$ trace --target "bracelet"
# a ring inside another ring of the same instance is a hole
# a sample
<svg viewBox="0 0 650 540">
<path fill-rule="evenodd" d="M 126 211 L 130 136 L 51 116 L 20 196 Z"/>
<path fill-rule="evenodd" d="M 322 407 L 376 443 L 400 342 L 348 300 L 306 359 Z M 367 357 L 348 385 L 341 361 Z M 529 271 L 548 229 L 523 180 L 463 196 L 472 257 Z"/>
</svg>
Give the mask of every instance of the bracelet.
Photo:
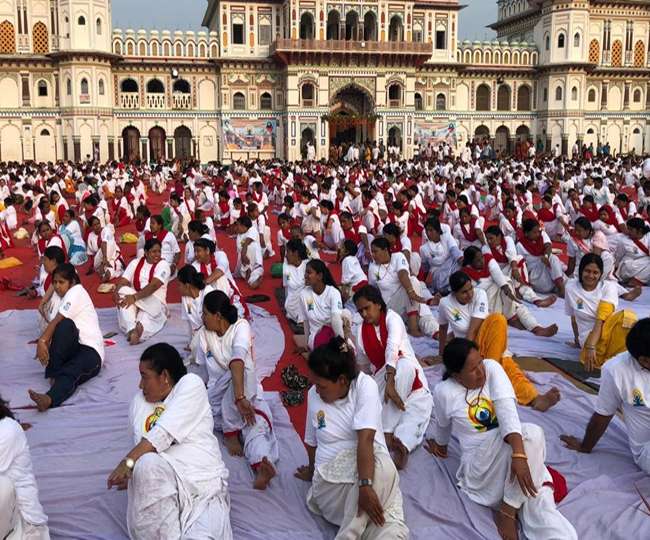
<svg viewBox="0 0 650 540">
<path fill-rule="evenodd" d="M 586 351 L 587 350 L 591 350 L 595 351 L 596 349 L 596 347 L 594 346 L 585 346 Z"/>
<path fill-rule="evenodd" d="M 500 509 L 498 512 L 504 516 L 507 517 L 512 520 L 517 521 L 517 518 L 515 514 L 514 516 Z"/>
<path fill-rule="evenodd" d="M 513 453 L 511 457 L 514 459 L 515 458 L 523 459 L 527 460 L 527 455 L 524 453 Z"/>
<path fill-rule="evenodd" d="M 235 403 L 237 403 L 241 401 L 246 399 L 246 397 L 245 395 L 241 395 L 241 396 L 235 398 Z"/>
</svg>

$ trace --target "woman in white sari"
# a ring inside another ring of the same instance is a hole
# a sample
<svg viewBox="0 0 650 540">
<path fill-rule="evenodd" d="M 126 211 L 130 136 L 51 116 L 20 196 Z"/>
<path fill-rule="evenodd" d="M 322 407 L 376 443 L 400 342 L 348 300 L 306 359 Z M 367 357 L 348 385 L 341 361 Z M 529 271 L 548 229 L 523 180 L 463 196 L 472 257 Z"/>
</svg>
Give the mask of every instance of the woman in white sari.
<svg viewBox="0 0 650 540">
<path fill-rule="evenodd" d="M 215 290 L 214 286 L 205 283 L 205 278 L 196 268 L 190 265 L 186 265 L 178 271 L 178 284 L 181 297 L 182 319 L 187 321 L 189 330 L 189 344 L 186 350 L 195 351 L 198 332 L 203 326 L 203 302 L 206 295 Z"/>
<path fill-rule="evenodd" d="M 86 245 L 84 241 L 79 223 L 75 220 L 75 214 L 73 210 L 68 209 L 63 213 L 62 222 L 59 228 L 59 234 L 66 238 L 66 243 L 69 247 L 68 252 L 69 262 L 75 266 L 79 266 L 85 264 L 87 260 Z"/>
<path fill-rule="evenodd" d="M 388 448 L 393 452 L 393 459 L 398 469 L 403 469 L 406 465 L 409 454 L 421 443 L 430 420 L 433 403 L 427 380 L 423 370 L 415 355 L 401 317 L 391 310 L 388 310 L 379 290 L 372 286 L 364 286 L 356 292 L 353 299 L 357 309 L 363 320 L 356 337 L 358 358 L 364 358 L 369 363 L 367 367 L 374 377 L 384 401 L 382 409 L 382 422 Z"/>
<path fill-rule="evenodd" d="M 87 238 L 87 255 L 92 261 L 92 266 L 88 269 L 87 276 L 94 271 L 98 273 L 102 282 L 107 282 L 113 279 L 121 276 L 126 266 L 122 257 L 120 249 L 115 239 L 115 235 L 114 226 L 110 223 L 103 227 L 99 218 L 93 215 L 89 221 L 90 231 Z"/>
<path fill-rule="evenodd" d="M 575 529 L 557 509 L 554 502 L 551 475 L 545 465 L 545 440 L 543 431 L 537 424 L 520 424 L 513 387 L 503 369 L 496 361 L 482 358 L 475 343 L 466 339 L 456 338 L 447 345 L 442 356 L 446 371 L 443 381 L 436 386 L 433 393 L 436 416 L 434 438 L 428 441 L 428 449 L 434 456 L 444 459 L 448 456 L 447 448 L 453 431 L 460 441 L 461 460 L 456 477 L 460 488 L 473 502 L 496 509 L 495 522 L 502 539 L 517 540 L 519 524 L 526 538 L 538 540 L 577 540 Z"/>
<path fill-rule="evenodd" d="M 650 228 L 644 220 L 640 218 L 631 218 L 627 223 L 627 234 L 623 236 L 618 246 L 617 257 L 618 266 L 617 273 L 619 280 L 623 283 L 628 285 L 637 287 L 646 285 L 650 283 Z"/>
<path fill-rule="evenodd" d="M 431 275 L 431 283 L 429 287 L 432 293 L 448 294 L 449 290 L 449 276 L 458 270 L 462 262 L 463 254 L 455 238 L 449 233 L 444 233 L 438 218 L 429 218 L 425 224 L 426 241 L 420 246 L 420 255 L 422 263 L 421 273 L 418 277 L 426 282 L 426 276 Z"/>
<path fill-rule="evenodd" d="M 286 260 L 283 266 L 283 284 L 285 288 L 285 303 L 284 305 L 287 318 L 301 325 L 304 321 L 304 315 L 301 302 L 301 293 L 306 288 L 305 277 L 306 266 L 309 259 L 306 247 L 302 241 L 297 239 L 292 239 L 287 242 L 286 247 Z"/>
<path fill-rule="evenodd" d="M 144 256 L 134 260 L 129 264 L 121 278 L 117 281 L 114 297 L 115 304 L 118 308 L 118 321 L 120 329 L 126 334 L 130 344 L 134 345 L 151 337 L 162 330 L 168 319 L 168 309 L 166 300 L 167 290 L 167 284 L 171 274 L 170 268 L 167 262 L 161 259 L 161 242 L 156 238 L 145 241 Z"/>
<path fill-rule="evenodd" d="M 264 490 L 276 473 L 273 463 L 277 462 L 279 456 L 271 412 L 263 397 L 263 389 L 256 375 L 253 354 L 252 334 L 249 322 L 239 316 L 236 308 L 222 291 L 214 291 L 205 296 L 203 304 L 203 327 L 199 332 L 197 340 L 196 363 L 205 370 L 209 398 L 217 430 L 223 431 L 225 444 L 231 455 L 245 456 L 255 475 L 253 488 Z"/>
<path fill-rule="evenodd" d="M 371 376 L 357 370 L 354 357 L 341 337 L 335 337 L 329 343 L 318 348 L 309 355 L 309 367 L 314 385 L 309 391 L 305 435 L 309 464 L 298 468 L 295 477 L 313 483 L 307 495 L 307 505 L 311 511 L 339 527 L 337 539 L 390 540 L 406 540 L 410 535 L 405 523 L 398 473 L 387 449 L 382 426 L 382 405 L 377 385 Z"/>
<path fill-rule="evenodd" d="M 30 453 L 23 427 L 14 417 L 6 402 L 0 397 L 0 538 L 7 540 L 50 540 L 49 532 L 47 524 L 47 518 L 40 503 L 37 484 L 33 473 Z"/>
<path fill-rule="evenodd" d="M 188 373 L 177 350 L 169 344 L 159 343 L 146 349 L 140 359 L 140 390 L 131 403 L 129 418 L 135 445 L 108 478 L 108 488 L 128 489 L 127 524 L 130 538 L 137 540 L 164 539 L 203 540 L 229 540 L 233 538 L 229 519 L 228 471 L 223 462 L 218 442 L 213 433 L 214 425 L 207 394 L 202 380 L 196 375 Z"/>
</svg>

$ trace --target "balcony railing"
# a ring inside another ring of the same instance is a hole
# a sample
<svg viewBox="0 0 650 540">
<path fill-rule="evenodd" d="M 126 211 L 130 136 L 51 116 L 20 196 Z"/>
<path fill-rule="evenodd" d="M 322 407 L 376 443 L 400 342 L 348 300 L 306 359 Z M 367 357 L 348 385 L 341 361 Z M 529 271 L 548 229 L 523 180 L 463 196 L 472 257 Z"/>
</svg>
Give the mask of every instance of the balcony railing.
<svg viewBox="0 0 650 540">
<path fill-rule="evenodd" d="M 120 104 L 122 108 L 129 109 L 140 109 L 139 99 L 139 95 L 136 91 L 132 93 L 121 93 L 120 98 Z"/>
<path fill-rule="evenodd" d="M 377 53 L 425 54 L 431 55 L 433 50 L 431 43 L 396 41 L 368 41 L 334 40 L 296 39 L 278 38 L 271 46 L 271 52 L 321 52 L 325 53 L 332 52 Z"/>
<path fill-rule="evenodd" d="M 172 96 L 173 109 L 189 109 L 192 107 L 192 103 L 191 94 L 179 93 L 173 93 Z"/>
<path fill-rule="evenodd" d="M 397 108 L 401 107 L 401 100 L 397 99 L 390 99 L 389 102 L 389 107 L 392 108 Z"/>
<path fill-rule="evenodd" d="M 149 109 L 163 109 L 166 107 L 165 98 L 165 94 L 146 94 L 146 107 Z"/>
</svg>

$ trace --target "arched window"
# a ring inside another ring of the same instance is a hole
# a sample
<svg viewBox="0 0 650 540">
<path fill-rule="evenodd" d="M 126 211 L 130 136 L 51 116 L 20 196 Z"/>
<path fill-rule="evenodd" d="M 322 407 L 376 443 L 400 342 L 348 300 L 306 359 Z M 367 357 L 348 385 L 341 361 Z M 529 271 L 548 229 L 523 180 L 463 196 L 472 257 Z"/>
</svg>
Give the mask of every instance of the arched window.
<svg viewBox="0 0 650 540">
<path fill-rule="evenodd" d="M 575 48 L 579 48 L 581 45 L 581 36 L 579 32 L 574 35 L 574 46 Z"/>
<path fill-rule="evenodd" d="M 487 111 L 491 110 L 491 92 L 489 86 L 484 83 L 477 88 L 476 93 L 476 111 Z"/>
<path fill-rule="evenodd" d="M 589 103 L 593 103 L 596 102 L 596 90 L 592 88 L 588 92 L 588 101 Z"/>
<path fill-rule="evenodd" d="M 100 18 L 97 18 L 96 23 L 96 34 L 98 35 L 102 35 L 102 22 Z"/>
<path fill-rule="evenodd" d="M 50 132 L 46 129 L 42 129 L 40 133 L 40 136 L 47 137 L 45 136 L 50 136 Z"/>
<path fill-rule="evenodd" d="M 305 12 L 301 15 L 300 24 L 300 39 L 314 39 L 314 20 L 313 15 L 309 12 Z"/>
<path fill-rule="evenodd" d="M 499 87 L 497 95 L 497 110 L 502 111 L 509 111 L 511 108 L 511 91 L 509 86 L 504 84 Z"/>
<path fill-rule="evenodd" d="M 339 12 L 335 10 L 331 10 L 328 14 L 327 21 L 327 27 L 326 36 L 327 40 L 340 40 L 340 16 Z"/>
<path fill-rule="evenodd" d="M 636 89 L 633 94 L 633 99 L 634 103 L 640 103 L 642 98 L 642 94 L 640 89 Z"/>
<path fill-rule="evenodd" d="M 389 41 L 403 41 L 403 28 L 402 19 L 398 15 L 394 15 L 391 19 L 389 25 Z"/>
<path fill-rule="evenodd" d="M 394 83 L 389 86 L 388 89 L 389 107 L 401 107 L 401 102 L 402 90 L 399 84 Z"/>
<path fill-rule="evenodd" d="M 438 110 L 442 111 L 446 110 L 446 98 L 445 94 L 441 93 L 438 93 L 436 97 L 436 110 Z"/>
<path fill-rule="evenodd" d="M 314 106 L 314 88 L 313 84 L 309 83 L 304 83 L 301 88 L 301 98 L 303 106 L 310 107 Z"/>
<path fill-rule="evenodd" d="M 155 78 L 148 81 L 146 87 L 146 91 L 149 93 L 160 94 L 164 94 L 164 85 L 159 79 L 155 79 Z"/>
<path fill-rule="evenodd" d="M 591 135 L 595 133 L 593 128 L 589 128 L 587 131 L 587 134 Z"/>
<path fill-rule="evenodd" d="M 102 96 L 105 95 L 105 84 L 103 79 L 100 79 L 98 83 L 98 94 Z"/>
<path fill-rule="evenodd" d="M 357 12 L 352 10 L 347 13 L 345 23 L 345 40 L 357 40 L 358 36 L 359 18 Z"/>
<path fill-rule="evenodd" d="M 558 48 L 564 48 L 565 46 L 565 37 L 564 33 L 560 33 L 558 36 L 558 40 L 557 44 Z"/>
<path fill-rule="evenodd" d="M 66 94 L 69 96 L 73 95 L 72 94 L 72 84 L 71 79 L 67 79 L 66 84 Z"/>
<path fill-rule="evenodd" d="M 555 100 L 558 101 L 562 101 L 563 97 L 563 90 L 561 86 L 557 86 L 555 92 Z"/>
<path fill-rule="evenodd" d="M 272 109 L 272 97 L 270 93 L 269 92 L 265 92 L 261 94 L 260 99 L 260 108 L 264 110 L 268 110 Z"/>
<path fill-rule="evenodd" d="M 415 93 L 414 97 L 414 101 L 415 109 L 419 111 L 423 110 L 423 99 L 421 94 L 419 93 Z"/>
<path fill-rule="evenodd" d="M 85 17 L 83 16 L 79 16 L 78 21 L 78 25 L 81 26 L 85 26 L 86 22 Z"/>
<path fill-rule="evenodd" d="M 190 94 L 191 93 L 190 86 L 189 82 L 183 79 L 177 79 L 173 84 L 173 92 L 177 92 L 186 94 Z"/>
<path fill-rule="evenodd" d="M 364 16 L 364 40 L 369 41 L 373 41 L 377 40 L 377 19 L 375 13 L 372 11 L 368 11 Z"/>
<path fill-rule="evenodd" d="M 517 100 L 517 111 L 531 111 L 531 91 L 529 86 L 524 85 L 519 87 L 518 91 Z"/>
<path fill-rule="evenodd" d="M 81 81 L 80 86 L 81 94 L 84 95 L 88 95 L 89 93 L 89 86 L 88 81 L 86 78 L 82 78 Z"/>
<path fill-rule="evenodd" d="M 44 97 L 48 96 L 48 89 L 47 82 L 44 80 L 40 80 L 37 85 L 38 91 L 38 96 L 40 97 Z"/>
<path fill-rule="evenodd" d="M 133 79 L 129 78 L 124 80 L 121 83 L 120 88 L 122 92 L 133 93 L 137 93 L 138 91 L 138 85 L 136 81 Z"/>
<path fill-rule="evenodd" d="M 246 106 L 246 100 L 244 94 L 241 92 L 236 92 L 233 96 L 233 109 L 238 110 L 245 110 Z"/>
<path fill-rule="evenodd" d="M 548 51 L 550 50 L 550 35 L 546 35 L 545 42 L 545 50 Z"/>
<path fill-rule="evenodd" d="M 578 99 L 578 88 L 574 86 L 571 91 L 571 97 L 572 101 L 577 101 Z"/>
</svg>

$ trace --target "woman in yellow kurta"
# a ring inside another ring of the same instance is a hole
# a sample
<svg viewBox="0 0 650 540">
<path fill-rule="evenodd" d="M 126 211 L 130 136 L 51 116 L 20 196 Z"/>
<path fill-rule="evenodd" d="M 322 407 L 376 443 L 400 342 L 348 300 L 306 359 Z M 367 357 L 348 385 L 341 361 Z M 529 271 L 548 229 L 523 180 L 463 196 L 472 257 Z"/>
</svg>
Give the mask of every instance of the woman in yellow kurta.
<svg viewBox="0 0 650 540">
<path fill-rule="evenodd" d="M 632 310 L 616 310 L 618 306 L 619 286 L 615 281 L 602 280 L 604 263 L 598 254 L 587 253 L 580 262 L 577 279 L 572 279 L 566 284 L 565 305 L 566 314 L 570 316 L 574 335 L 574 347 L 581 349 L 580 360 L 587 371 L 599 368 L 609 359 L 624 351 L 627 334 L 638 318 Z"/>
<path fill-rule="evenodd" d="M 560 392 L 556 387 L 541 396 L 537 390 L 507 351 L 507 338 L 508 324 L 504 315 L 499 313 L 489 314 L 487 293 L 483 290 L 474 287 L 469 276 L 460 270 L 451 275 L 449 281 L 451 294 L 441 300 L 439 307 L 439 350 L 441 355 L 450 336 L 468 339 L 476 343 L 483 358 L 493 359 L 501 364 L 513 385 L 518 402 L 522 405 L 530 406 L 539 411 L 546 411 L 560 400 Z"/>
</svg>

